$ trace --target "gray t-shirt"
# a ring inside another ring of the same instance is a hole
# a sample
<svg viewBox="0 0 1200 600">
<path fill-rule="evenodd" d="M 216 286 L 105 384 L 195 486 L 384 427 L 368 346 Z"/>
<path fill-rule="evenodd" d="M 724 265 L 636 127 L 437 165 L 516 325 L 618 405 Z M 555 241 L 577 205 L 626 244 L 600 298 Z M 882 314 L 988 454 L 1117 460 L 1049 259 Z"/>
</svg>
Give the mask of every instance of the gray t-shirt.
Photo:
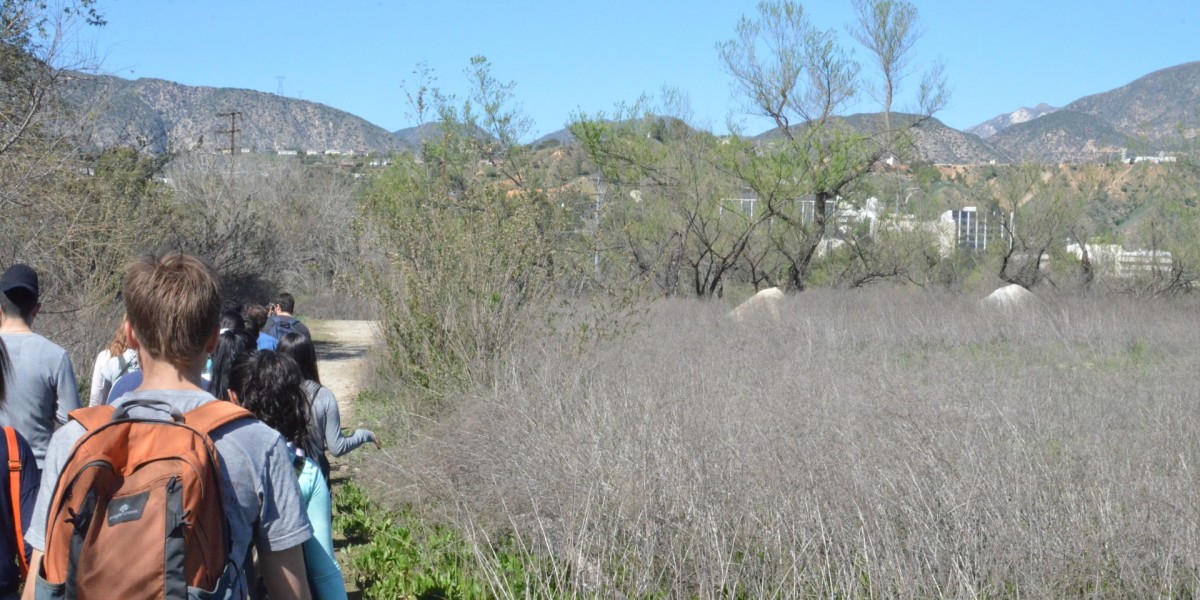
<svg viewBox="0 0 1200 600">
<path fill-rule="evenodd" d="M 217 429 L 212 434 L 221 462 L 225 484 L 225 505 L 233 539 L 231 560 L 243 566 L 252 542 L 260 551 L 278 551 L 298 546 L 311 537 L 312 533 L 292 462 L 292 458 L 281 435 L 260 421 L 248 418 L 238 420 Z M 77 440 L 86 432 L 79 423 L 72 421 L 56 432 L 51 441 L 30 528 L 25 539 L 34 548 L 44 551 L 46 518 L 59 475 Z M 151 399 L 166 401 L 185 412 L 215 399 L 206 392 L 159 390 L 132 392 L 113 402 L 116 407 L 130 401 Z M 136 407 L 129 412 L 132 417 L 167 419 L 166 413 L 156 408 Z"/>
<path fill-rule="evenodd" d="M 331 390 L 311 380 L 306 380 L 303 385 L 305 391 L 309 398 L 313 418 L 310 424 L 310 436 L 311 447 L 306 449 L 314 457 L 327 450 L 335 457 L 340 457 L 374 439 L 374 433 L 365 429 L 359 429 L 349 436 L 343 436 L 341 430 L 340 413 L 335 396 Z"/>
<path fill-rule="evenodd" d="M 36 333 L 5 333 L 0 335 L 6 345 L 12 365 L 11 380 L 7 380 L 7 398 L 0 410 L 0 425 L 12 426 L 25 437 L 32 449 L 39 467 L 43 467 L 48 445 L 57 423 L 66 423 L 69 412 L 79 407 L 78 388 L 70 358 L 64 349 Z"/>
</svg>

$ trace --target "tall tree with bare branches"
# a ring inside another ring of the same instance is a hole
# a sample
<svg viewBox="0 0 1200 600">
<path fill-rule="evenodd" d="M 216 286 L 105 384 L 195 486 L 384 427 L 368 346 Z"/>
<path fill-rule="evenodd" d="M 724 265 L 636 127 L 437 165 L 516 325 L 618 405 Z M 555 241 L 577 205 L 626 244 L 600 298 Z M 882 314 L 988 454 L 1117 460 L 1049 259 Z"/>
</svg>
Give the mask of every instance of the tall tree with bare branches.
<svg viewBox="0 0 1200 600">
<path fill-rule="evenodd" d="M 732 143 L 744 151 L 725 167 L 757 195 L 768 214 L 782 225 L 773 229 L 773 243 L 785 262 L 784 285 L 794 291 L 804 290 L 817 256 L 830 248 L 829 224 L 836 211 L 836 199 L 899 145 L 906 129 L 920 125 L 945 103 L 947 96 L 939 69 L 933 69 L 918 89 L 919 115 L 905 120 L 903 129 L 894 128 L 888 116 L 882 130 L 868 131 L 852 128 L 838 118 L 857 96 L 861 84 L 860 69 L 839 42 L 834 31 L 813 27 L 800 4 L 786 0 L 760 2 L 756 17 L 744 17 L 737 26 L 735 39 L 719 44 L 718 51 L 749 114 L 768 118 L 774 125 L 774 141 L 762 145 L 735 137 Z M 915 9 L 901 2 L 861 2 L 859 31 L 883 72 L 884 110 L 889 114 L 895 90 L 915 39 Z"/>
</svg>

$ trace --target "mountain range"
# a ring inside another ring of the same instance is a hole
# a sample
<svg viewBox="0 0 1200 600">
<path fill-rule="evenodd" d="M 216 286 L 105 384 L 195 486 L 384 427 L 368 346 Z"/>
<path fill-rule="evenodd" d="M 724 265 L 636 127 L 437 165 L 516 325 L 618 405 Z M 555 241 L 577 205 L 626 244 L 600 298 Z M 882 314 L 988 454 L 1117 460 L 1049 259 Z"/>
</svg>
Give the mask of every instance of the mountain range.
<svg viewBox="0 0 1200 600">
<path fill-rule="evenodd" d="M 1042 102 L 1033 108 L 1023 107 L 1015 111 L 999 115 L 980 124 L 966 129 L 966 133 L 973 134 L 986 139 L 1013 125 L 1033 120 L 1058 109 Z"/>
<path fill-rule="evenodd" d="M 124 145 L 155 152 L 201 148 L 224 149 L 230 146 L 228 131 L 237 129 L 233 145 L 255 152 L 300 151 L 391 151 L 407 149 L 404 138 L 346 112 L 318 103 L 244 89 L 189 86 L 158 79 L 127 80 L 110 76 L 76 75 L 68 80 L 64 94 L 68 103 L 86 108 L 89 114 L 91 141 L 96 146 Z"/>
<path fill-rule="evenodd" d="M 255 152 L 389 152 L 417 149 L 422 139 L 441 131 L 436 123 L 390 132 L 354 115 L 323 104 L 245 89 L 189 86 L 158 79 L 127 80 L 111 76 L 75 74 L 69 77 L 63 94 L 70 104 L 88 109 L 91 140 L 95 146 L 125 145 L 156 152 L 201 148 L 217 150 L 230 147 L 230 130 L 235 130 L 233 146 Z M 1192 62 L 1156 71 L 1118 88 L 1078 99 L 1060 108 L 1040 104 L 1001 115 L 961 132 L 931 118 L 914 131 L 915 158 L 933 163 L 960 164 L 1027 161 L 1056 162 L 1105 162 L 1130 151 L 1140 154 L 1180 151 L 1200 132 L 1200 62 Z M 570 133 L 562 130 L 541 137 L 533 146 L 572 143 Z M 856 115 L 845 118 L 853 126 L 869 127 L 879 115 Z"/>
</svg>

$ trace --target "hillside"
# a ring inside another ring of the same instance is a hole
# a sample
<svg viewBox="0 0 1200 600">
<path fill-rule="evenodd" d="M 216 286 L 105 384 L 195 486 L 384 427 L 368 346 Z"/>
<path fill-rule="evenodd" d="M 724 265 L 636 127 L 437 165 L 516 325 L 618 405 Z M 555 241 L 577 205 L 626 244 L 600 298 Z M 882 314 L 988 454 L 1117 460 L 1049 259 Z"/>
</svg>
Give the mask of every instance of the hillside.
<svg viewBox="0 0 1200 600">
<path fill-rule="evenodd" d="M 1064 109 L 1093 116 L 1110 124 L 1116 131 L 1158 147 L 1168 147 L 1178 143 L 1180 128 L 1185 138 L 1192 139 L 1200 132 L 1200 114 L 1196 111 L 1200 103 L 1200 62 L 1191 62 L 1157 71 L 1110 91 L 1085 97 L 1068 104 Z"/>
<path fill-rule="evenodd" d="M 395 131 L 393 135 L 397 137 L 406 148 L 419 148 L 426 139 L 442 136 L 442 129 L 438 123 L 426 123 L 418 126 L 406 128 Z"/>
<path fill-rule="evenodd" d="M 1191 62 L 1157 71 L 1113 90 L 1084 97 L 1068 104 L 1060 110 L 1001 131 L 987 140 L 1015 157 L 1052 162 L 1089 162 L 1110 160 L 1126 147 L 1141 155 L 1182 149 L 1200 133 L 1200 115 L 1196 108 L 1200 103 L 1200 62 Z"/>
<path fill-rule="evenodd" d="M 63 93 L 69 102 L 91 114 L 89 135 L 93 146 L 127 145 L 155 152 L 192 148 L 227 149 L 230 120 L 217 114 L 239 111 L 237 147 L 257 152 L 274 152 L 284 150 L 358 152 L 411 150 L 441 131 L 436 123 L 389 132 L 349 113 L 322 104 L 243 89 L 190 86 L 157 79 L 124 80 L 116 77 L 72 74 Z M 1137 154 L 1178 151 L 1200 133 L 1200 61 L 1159 70 L 1113 90 L 1081 98 L 1060 109 L 1043 104 L 1000 115 L 963 133 L 932 119 L 913 129 L 913 159 L 941 164 L 974 164 L 1028 160 L 1052 162 L 1087 162 L 1111 160 L 1126 148 Z M 880 129 L 880 114 L 847 115 L 839 121 L 866 134 Z M 541 136 L 532 145 L 536 148 L 567 146 L 574 140 L 566 129 Z M 769 130 L 755 138 L 767 142 L 778 134 Z"/>
<path fill-rule="evenodd" d="M 1102 118 L 1065 108 L 1030 121 L 1014 125 L 989 138 L 989 142 L 1015 160 L 1024 161 L 1059 163 L 1106 162 L 1118 157 L 1128 141 L 1126 137 Z"/>
<path fill-rule="evenodd" d="M 243 89 L 190 86 L 157 79 L 127 80 L 115 77 L 78 74 L 70 78 L 64 91 L 66 101 L 87 111 L 90 116 L 90 141 L 93 146 L 130 145 L 154 152 L 201 147 L 215 149 L 228 147 L 229 118 L 216 116 L 221 113 L 240 112 L 236 146 L 256 152 L 291 150 L 323 152 L 327 150 L 364 152 L 399 150 L 407 147 L 403 139 L 354 115 L 322 104 Z"/>
<path fill-rule="evenodd" d="M 999 115 L 989 120 L 967 129 L 965 133 L 970 133 L 986 139 L 1014 125 L 1029 121 L 1058 110 L 1058 108 L 1042 103 L 1032 108 L 1024 107 L 1012 112 Z"/>
<path fill-rule="evenodd" d="M 912 129 L 912 146 L 910 152 L 904 152 L 903 160 L 915 160 L 940 164 L 983 164 L 991 162 L 1008 162 L 1008 156 L 977 136 L 965 133 L 946 126 L 936 119 L 928 119 Z M 837 119 L 836 123 L 847 126 L 864 135 L 869 135 L 883 129 L 883 113 L 868 113 L 853 115 Z M 780 133 L 773 129 L 754 137 L 756 141 L 767 142 L 778 138 Z M 917 119 L 917 115 L 893 114 L 893 119 L 898 122 Z"/>
</svg>

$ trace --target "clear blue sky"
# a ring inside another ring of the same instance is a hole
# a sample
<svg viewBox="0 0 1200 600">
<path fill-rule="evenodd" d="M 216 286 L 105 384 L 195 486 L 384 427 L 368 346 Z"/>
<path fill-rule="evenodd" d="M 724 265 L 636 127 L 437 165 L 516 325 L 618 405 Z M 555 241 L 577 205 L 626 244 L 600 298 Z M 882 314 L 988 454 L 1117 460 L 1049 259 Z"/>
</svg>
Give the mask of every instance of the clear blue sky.
<svg viewBox="0 0 1200 600">
<path fill-rule="evenodd" d="M 82 33 L 104 72 L 127 78 L 155 77 L 192 85 L 246 88 L 315 101 L 352 113 L 391 131 L 414 125 L 401 87 L 422 60 L 435 71 L 440 88 L 463 97 L 467 84 L 463 73 L 473 55 L 486 55 L 498 80 L 515 82 L 515 97 L 535 123 L 530 139 L 563 127 L 576 111 L 610 111 L 614 105 L 671 86 L 688 94 L 697 124 L 723 132 L 727 114 L 738 109 L 714 45 L 731 38 L 740 15 L 754 13 L 756 1 L 610 0 L 602 2 L 567 0 L 314 1 L 305 0 L 99 0 L 109 25 Z M 1059 106 L 1086 95 L 1107 91 L 1162 68 L 1200 59 L 1200 0 L 1117 1 L 1113 0 L 916 0 L 924 34 L 917 44 L 914 67 L 940 57 L 953 93 L 949 107 L 937 116 L 949 125 L 963 130 L 1001 113 L 1043 102 Z M 803 2 L 810 20 L 819 27 L 836 29 L 848 46 L 849 0 Z M 869 98 L 853 112 L 879 109 Z M 910 91 L 918 83 L 915 75 L 906 82 Z"/>
</svg>

